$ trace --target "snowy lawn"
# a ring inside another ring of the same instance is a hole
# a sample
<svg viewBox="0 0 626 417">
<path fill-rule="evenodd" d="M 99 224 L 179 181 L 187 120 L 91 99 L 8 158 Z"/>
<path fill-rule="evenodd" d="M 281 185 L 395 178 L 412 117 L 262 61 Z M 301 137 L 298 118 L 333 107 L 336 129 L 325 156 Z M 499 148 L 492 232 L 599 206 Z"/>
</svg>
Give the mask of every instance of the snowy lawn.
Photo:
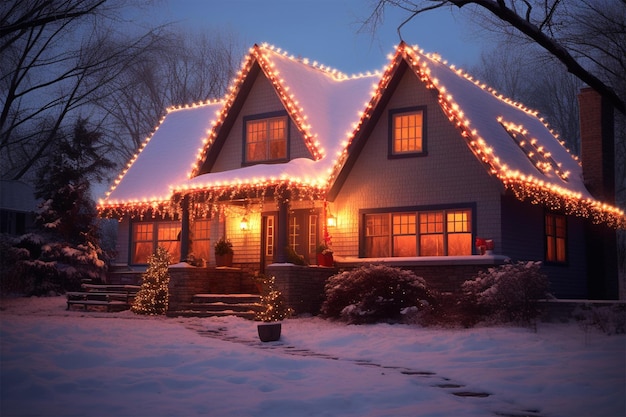
<svg viewBox="0 0 626 417">
<path fill-rule="evenodd" d="M 65 312 L 65 297 L 20 299 L 2 299 L 0 322 L 1 361 L 0 366 L 0 416 L 256 416 L 565 416 L 626 416 L 626 335 L 607 336 L 594 330 L 583 330 L 576 324 L 540 324 L 537 333 L 529 329 L 506 327 L 449 330 L 400 325 L 348 326 L 315 318 L 301 318 L 284 321 L 282 341 L 264 344 L 258 341 L 255 322 L 234 318 L 185 318 L 143 317 L 129 313 Z M 468 393 L 481 396 L 460 396 L 453 393 Z"/>
</svg>

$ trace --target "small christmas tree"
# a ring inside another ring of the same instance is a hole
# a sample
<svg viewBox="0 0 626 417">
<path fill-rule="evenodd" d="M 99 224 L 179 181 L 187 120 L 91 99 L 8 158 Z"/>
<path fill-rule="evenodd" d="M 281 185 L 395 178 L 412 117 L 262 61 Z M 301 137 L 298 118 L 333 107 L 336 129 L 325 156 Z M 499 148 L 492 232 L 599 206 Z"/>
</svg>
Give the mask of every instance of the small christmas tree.
<svg viewBox="0 0 626 417">
<path fill-rule="evenodd" d="M 135 298 L 133 305 L 131 309 L 134 313 L 148 315 L 158 315 L 163 314 L 167 311 L 168 303 L 168 286 L 170 277 L 168 270 L 170 263 L 170 255 L 163 247 L 158 246 L 155 254 L 150 256 L 148 260 L 149 264 L 146 273 L 142 275 L 143 283 Z"/>
<path fill-rule="evenodd" d="M 255 319 L 266 322 L 279 321 L 289 317 L 293 312 L 292 308 L 287 307 L 281 292 L 276 286 L 274 277 L 263 279 L 263 293 L 261 296 L 261 303 L 264 307 L 264 310 L 257 312 Z"/>
</svg>

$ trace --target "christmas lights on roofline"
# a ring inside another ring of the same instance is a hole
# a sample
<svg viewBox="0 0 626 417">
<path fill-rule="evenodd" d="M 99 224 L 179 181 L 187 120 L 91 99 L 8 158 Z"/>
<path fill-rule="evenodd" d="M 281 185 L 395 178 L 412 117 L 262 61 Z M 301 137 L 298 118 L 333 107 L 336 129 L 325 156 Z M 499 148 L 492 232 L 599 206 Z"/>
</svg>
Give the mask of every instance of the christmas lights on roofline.
<svg viewBox="0 0 626 417">
<path fill-rule="evenodd" d="M 347 157 L 347 150 L 358 131 L 377 105 L 400 61 L 400 57 L 404 58 L 427 87 L 438 91 L 439 104 L 449 119 L 460 131 L 477 157 L 489 167 L 489 172 L 498 178 L 520 198 L 555 206 L 557 200 L 561 199 L 560 205 L 570 213 L 605 222 L 615 227 L 626 227 L 623 210 L 586 199 L 577 193 L 510 170 L 479 135 L 452 96 L 437 78 L 433 77 L 427 59 L 445 65 L 458 76 L 463 77 L 500 100 L 537 118 L 537 113 L 507 98 L 454 66 L 450 66 L 436 54 L 427 54 L 416 46 L 401 44 L 391 56 L 391 60 L 375 85 L 370 100 L 359 114 L 358 120 L 342 142 L 343 149 L 339 151 L 326 178 L 321 177 L 311 180 L 295 179 L 289 183 L 289 187 L 309 187 L 316 190 L 314 194 L 323 193 L 332 184 Z M 251 48 L 242 65 L 241 69 L 229 88 L 229 93 L 219 102 L 223 104 L 206 138 L 188 175 L 189 179 L 198 174 L 199 166 L 204 160 L 217 134 L 254 62 L 258 62 L 278 92 L 280 98 L 303 135 L 305 142 L 316 160 L 323 158 L 326 152 L 311 129 L 303 109 L 278 72 L 270 54 L 276 54 L 322 71 L 334 80 L 339 81 L 351 78 L 339 72 L 314 61 L 312 65 L 308 59 L 295 58 L 279 48 L 265 44 Z M 204 184 L 189 189 L 175 188 L 174 193 L 197 192 L 208 188 L 227 189 L 237 192 L 237 188 L 244 186 L 255 189 L 273 186 L 281 182 L 272 178 L 247 180 L 241 183 L 236 180 L 224 183 Z M 553 169 L 561 179 L 566 180 L 569 172 L 560 172 L 560 164 L 542 164 L 536 166 L 545 173 Z M 125 203 L 105 202 L 100 205 L 103 210 L 107 207 L 120 209 Z M 543 119 L 539 119 L 559 143 L 563 144 Z M 131 208 L 141 204 L 151 207 L 156 203 L 131 202 Z M 534 149 L 542 153 L 543 146 L 533 143 Z M 549 152 L 543 152 L 544 158 L 550 158 Z M 116 183 L 123 177 L 124 171 Z"/>
</svg>

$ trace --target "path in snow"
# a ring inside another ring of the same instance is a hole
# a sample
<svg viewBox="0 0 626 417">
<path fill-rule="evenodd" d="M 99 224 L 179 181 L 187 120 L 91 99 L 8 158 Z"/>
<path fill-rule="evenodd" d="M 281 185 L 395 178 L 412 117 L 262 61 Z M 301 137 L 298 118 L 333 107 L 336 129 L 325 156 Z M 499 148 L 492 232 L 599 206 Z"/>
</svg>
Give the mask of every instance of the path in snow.
<svg viewBox="0 0 626 417">
<path fill-rule="evenodd" d="M 438 376 L 436 372 L 412 369 L 405 367 L 389 366 L 366 360 L 348 359 L 313 351 L 309 349 L 288 345 L 280 341 L 265 343 L 242 338 L 228 334 L 228 328 L 224 326 L 212 328 L 206 328 L 203 324 L 195 322 L 186 322 L 185 327 L 203 337 L 213 338 L 228 342 L 240 344 L 255 348 L 267 350 L 277 350 L 281 353 L 293 356 L 312 357 L 329 360 L 336 360 L 347 361 L 359 366 L 375 367 L 393 372 L 398 372 L 409 377 L 425 378 L 434 380 L 430 387 L 448 390 L 453 395 L 460 397 L 486 398 L 493 395 L 492 393 L 472 390 L 463 384 L 453 382 L 450 378 Z M 494 411 L 495 415 L 501 417 L 541 417 L 539 410 L 529 409 L 516 412 L 502 411 L 504 412 Z"/>
</svg>

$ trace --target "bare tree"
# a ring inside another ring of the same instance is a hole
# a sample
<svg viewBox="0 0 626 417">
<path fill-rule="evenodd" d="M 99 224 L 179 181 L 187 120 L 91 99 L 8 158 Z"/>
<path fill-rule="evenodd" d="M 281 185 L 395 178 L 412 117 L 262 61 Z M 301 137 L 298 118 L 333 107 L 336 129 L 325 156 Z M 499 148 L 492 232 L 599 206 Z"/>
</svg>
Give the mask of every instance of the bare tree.
<svg viewBox="0 0 626 417">
<path fill-rule="evenodd" d="M 577 96 L 583 83 L 568 72 L 553 58 L 544 54 L 539 50 L 531 45 L 517 45 L 512 48 L 508 40 L 500 45 L 496 46 L 493 50 L 483 53 L 479 64 L 473 68 L 470 72 L 483 82 L 509 97 L 524 104 L 537 111 L 550 123 L 550 127 L 557 133 L 572 153 L 579 156 L 580 150 L 578 108 Z M 543 68 L 542 72 L 535 70 L 539 67 Z"/>
<path fill-rule="evenodd" d="M 568 71 L 608 99 L 619 112 L 626 113 L 624 95 L 620 96 L 607 80 L 600 77 L 593 69 L 583 65 L 584 61 L 597 60 L 599 55 L 614 60 L 623 61 L 624 53 L 620 56 L 613 56 L 617 50 L 603 44 L 604 40 L 620 36 L 619 32 L 614 33 L 615 29 L 624 28 L 623 13 L 611 14 L 608 10 L 626 8 L 625 0 L 580 0 L 576 2 L 566 2 L 562 0 L 407 0 L 378 0 L 365 24 L 374 30 L 384 17 L 385 7 L 398 7 L 406 10 L 409 16 L 398 28 L 398 32 L 401 37 L 401 27 L 422 13 L 441 8 L 462 8 L 472 4 L 485 14 L 505 23 L 547 51 L 565 65 Z M 597 39 L 601 42 L 586 42 L 590 39 L 576 39 L 569 30 L 562 30 L 570 25 L 585 21 L 592 16 L 599 24 L 592 27 L 604 32 L 611 32 L 606 35 L 598 34 Z"/>
<path fill-rule="evenodd" d="M 125 162 L 130 159 L 146 138 L 153 130 L 169 106 L 202 102 L 222 97 L 226 93 L 228 85 L 239 67 L 243 48 L 232 34 L 222 32 L 188 33 L 172 30 L 163 33 L 148 53 L 143 56 L 142 60 L 127 68 L 107 85 L 110 94 L 97 101 L 97 106 L 100 112 L 105 115 L 107 128 L 111 136 L 127 138 L 117 149 L 119 154 L 118 159 Z"/>
<path fill-rule="evenodd" d="M 102 87 L 117 76 L 124 67 L 139 57 L 152 41 L 152 33 L 128 39 L 115 33 L 107 20 L 114 19 L 115 3 L 103 0 L 11 0 L 0 3 L 0 91 L 2 99 L 0 113 L 0 156 L 4 162 L 2 166 L 2 177 L 16 180 L 25 176 L 45 153 L 68 117 L 72 116 L 81 107 L 103 92 Z"/>
</svg>

